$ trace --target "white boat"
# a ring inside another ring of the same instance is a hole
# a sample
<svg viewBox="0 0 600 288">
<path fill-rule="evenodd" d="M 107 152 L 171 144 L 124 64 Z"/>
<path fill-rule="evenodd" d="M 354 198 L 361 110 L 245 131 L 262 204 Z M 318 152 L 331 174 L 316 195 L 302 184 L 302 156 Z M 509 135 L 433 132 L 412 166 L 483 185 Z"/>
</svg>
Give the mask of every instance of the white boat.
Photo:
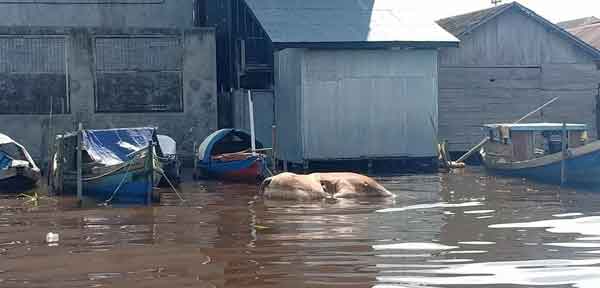
<svg viewBox="0 0 600 288">
<path fill-rule="evenodd" d="M 4 134 L 0 134 L 0 190 L 10 192 L 21 192 L 33 188 L 38 182 L 41 175 L 40 170 L 35 163 L 28 152 L 23 146 Z"/>
</svg>

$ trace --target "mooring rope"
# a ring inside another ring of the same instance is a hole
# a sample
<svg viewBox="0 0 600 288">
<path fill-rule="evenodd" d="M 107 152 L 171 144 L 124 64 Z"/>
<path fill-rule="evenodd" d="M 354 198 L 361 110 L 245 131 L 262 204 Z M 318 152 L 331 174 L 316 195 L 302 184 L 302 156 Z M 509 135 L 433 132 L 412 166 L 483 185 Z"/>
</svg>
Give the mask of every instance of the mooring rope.
<svg viewBox="0 0 600 288">
<path fill-rule="evenodd" d="M 114 198 L 122 186 L 125 182 L 126 179 L 129 174 L 129 169 L 131 166 L 132 161 L 130 160 L 127 165 L 126 168 L 126 170 L 121 181 L 117 187 L 113 192 L 109 198 L 104 202 L 104 205 L 108 205 Z"/>
<path fill-rule="evenodd" d="M 156 169 L 154 170 L 158 170 L 161 174 L 166 180 L 168 184 L 169 184 L 171 188 L 176 194 L 179 197 L 180 201 L 185 202 L 186 200 L 182 197 L 178 191 L 167 176 L 163 169 Z"/>
</svg>

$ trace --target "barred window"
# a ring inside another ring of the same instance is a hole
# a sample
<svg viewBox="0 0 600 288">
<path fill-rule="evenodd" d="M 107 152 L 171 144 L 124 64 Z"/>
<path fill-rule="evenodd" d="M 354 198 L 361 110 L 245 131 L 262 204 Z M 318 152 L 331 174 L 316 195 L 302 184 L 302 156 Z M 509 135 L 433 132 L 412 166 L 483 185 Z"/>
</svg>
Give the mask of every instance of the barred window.
<svg viewBox="0 0 600 288">
<path fill-rule="evenodd" d="M 96 96 L 96 112 L 105 113 L 151 112 L 183 112 L 182 85 L 182 53 L 183 49 L 181 39 L 177 37 L 153 37 L 142 36 L 138 37 L 95 37 Z"/>
<path fill-rule="evenodd" d="M 65 36 L 0 36 L 0 114 L 46 114 L 53 113 L 58 114 L 69 113 L 69 108 L 65 54 Z"/>
</svg>

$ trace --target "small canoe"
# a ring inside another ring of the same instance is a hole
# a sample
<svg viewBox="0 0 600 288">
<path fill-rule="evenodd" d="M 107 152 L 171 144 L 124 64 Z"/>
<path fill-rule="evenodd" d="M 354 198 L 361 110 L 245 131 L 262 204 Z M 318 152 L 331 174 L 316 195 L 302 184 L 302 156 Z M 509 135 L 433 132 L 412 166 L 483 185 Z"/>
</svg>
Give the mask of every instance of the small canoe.
<svg viewBox="0 0 600 288">
<path fill-rule="evenodd" d="M 266 159 L 265 155 L 257 153 L 251 153 L 251 135 L 243 130 L 235 129 L 223 129 L 213 133 L 205 139 L 198 149 L 198 153 L 197 166 L 199 175 L 197 177 L 211 178 L 232 181 L 252 182 L 261 181 L 267 174 Z M 260 142 L 256 141 L 256 148 L 262 150 L 263 146 Z"/>
<path fill-rule="evenodd" d="M 13 192 L 23 192 L 36 186 L 39 181 L 41 173 L 39 169 L 24 146 L 20 144 L 4 134 L 0 134 L 0 191 Z"/>
<path fill-rule="evenodd" d="M 82 173 L 82 196 L 94 199 L 98 201 L 122 204 L 149 204 L 156 198 L 153 194 L 153 187 L 157 186 L 162 174 L 161 166 L 158 157 L 162 157 L 155 128 L 124 128 L 122 129 L 92 130 L 85 130 L 81 132 L 83 152 Z M 54 191 L 66 194 L 77 194 L 77 149 L 78 133 L 72 133 L 58 137 L 57 146 L 53 170 L 53 183 Z"/>
<path fill-rule="evenodd" d="M 490 139 L 481 151 L 483 162 L 488 170 L 501 175 L 529 178 L 544 182 L 559 184 L 562 178 L 563 163 L 562 138 L 566 141 L 566 149 L 564 157 L 564 168 L 565 184 L 589 186 L 600 184 L 600 141 L 587 143 L 587 127 L 583 124 L 569 124 L 565 125 L 566 136 L 562 137 L 563 124 L 557 123 L 530 123 L 528 124 L 491 124 L 486 126 Z"/>
<path fill-rule="evenodd" d="M 163 157 L 159 159 L 162 164 L 162 168 L 165 173 L 160 182 L 159 186 L 167 186 L 169 185 L 164 176 L 166 176 L 170 182 L 174 185 L 178 185 L 181 180 L 181 163 L 178 157 L 177 152 L 177 144 L 175 140 L 170 137 L 166 135 L 158 135 L 158 142 L 163 155 Z"/>
</svg>

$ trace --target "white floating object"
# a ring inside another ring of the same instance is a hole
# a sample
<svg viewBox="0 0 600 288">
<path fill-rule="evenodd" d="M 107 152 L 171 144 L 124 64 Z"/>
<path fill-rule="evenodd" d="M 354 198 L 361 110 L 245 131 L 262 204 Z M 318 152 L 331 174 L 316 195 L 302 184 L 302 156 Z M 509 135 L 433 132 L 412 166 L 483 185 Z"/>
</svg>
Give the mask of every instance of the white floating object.
<svg viewBox="0 0 600 288">
<path fill-rule="evenodd" d="M 46 234 L 46 242 L 49 243 L 54 243 L 59 242 L 59 234 L 57 233 L 50 232 Z"/>
</svg>

